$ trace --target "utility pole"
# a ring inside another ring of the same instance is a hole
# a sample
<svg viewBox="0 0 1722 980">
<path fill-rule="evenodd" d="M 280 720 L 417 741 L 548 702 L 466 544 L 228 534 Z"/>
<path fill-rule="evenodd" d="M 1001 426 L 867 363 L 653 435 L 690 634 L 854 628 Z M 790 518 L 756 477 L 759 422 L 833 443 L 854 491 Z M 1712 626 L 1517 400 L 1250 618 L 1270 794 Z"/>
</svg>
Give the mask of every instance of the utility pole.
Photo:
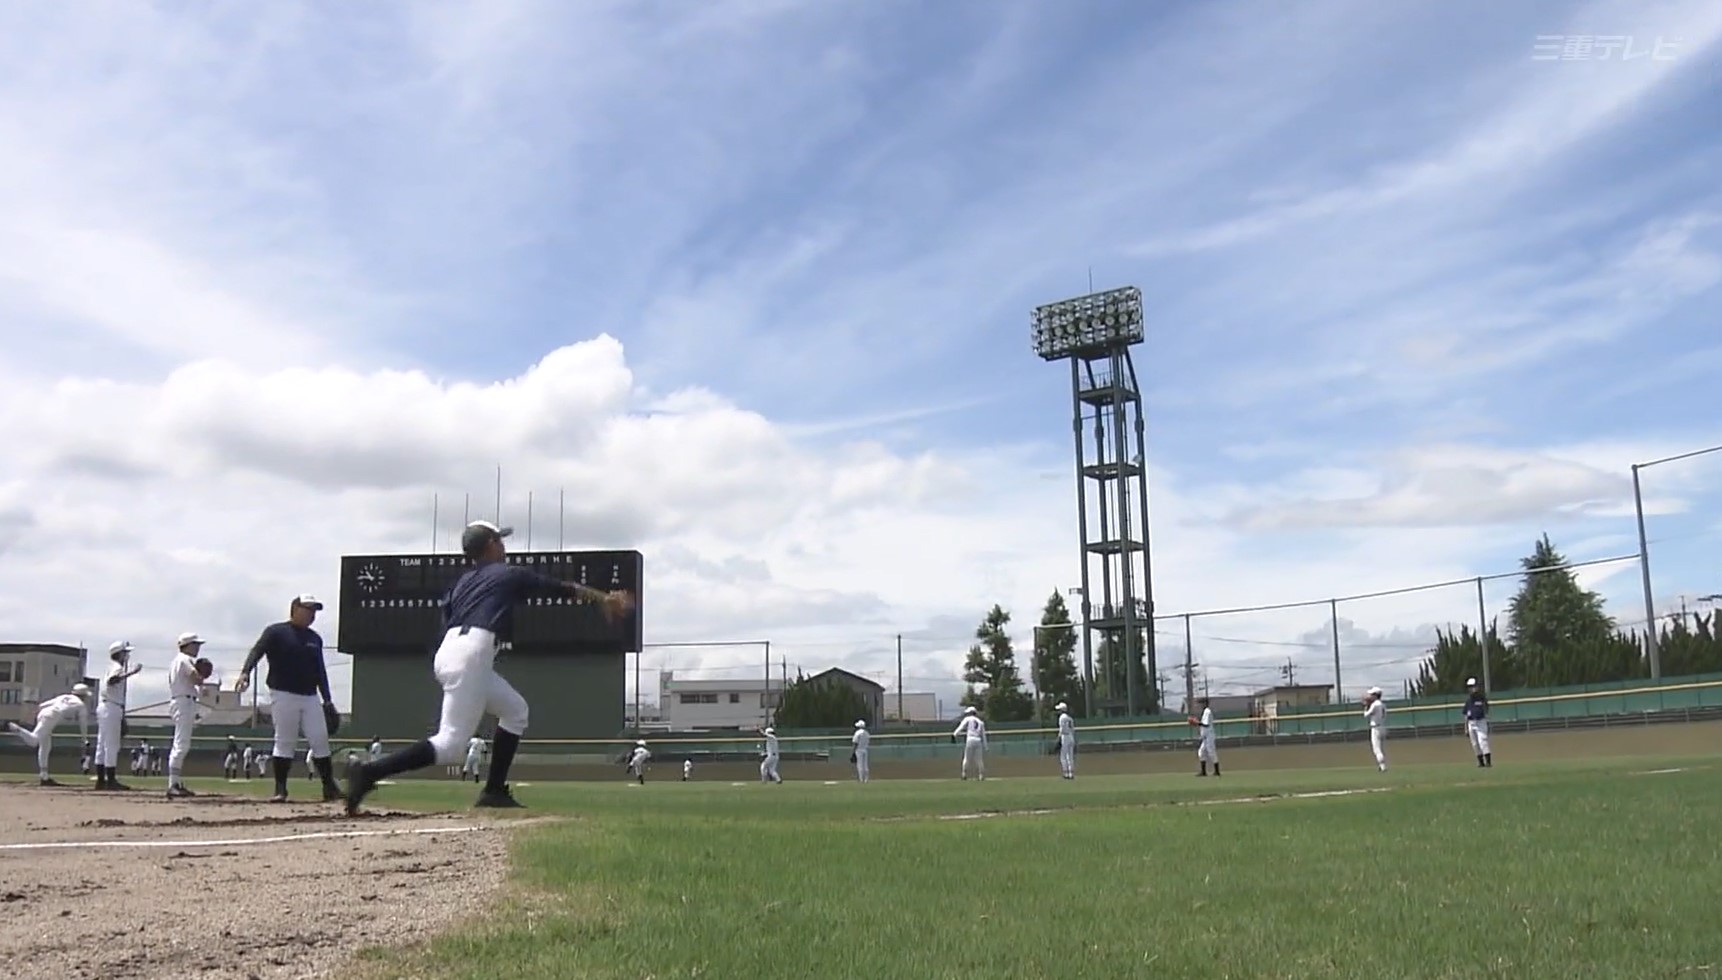
<svg viewBox="0 0 1722 980">
<path fill-rule="evenodd" d="M 1295 666 L 1292 660 L 1288 657 L 1286 664 L 1280 671 L 1286 682 L 1287 686 L 1295 686 Z"/>
<path fill-rule="evenodd" d="M 1188 613 L 1183 616 L 1185 631 L 1185 661 L 1183 667 L 1185 679 L 1185 689 L 1186 699 L 1185 704 L 1186 714 L 1194 701 L 1193 649 L 1191 627 L 1191 617 Z"/>
<path fill-rule="evenodd" d="M 762 690 L 762 707 L 764 718 L 761 728 L 770 726 L 772 716 L 772 708 L 770 696 L 770 676 L 771 646 L 770 641 L 766 639 L 763 643 L 764 651 L 764 684 Z"/>
<path fill-rule="evenodd" d="M 896 636 L 898 707 L 899 710 L 898 721 L 906 724 L 907 720 L 904 716 L 904 689 L 902 645 L 902 636 L 899 632 Z"/>
</svg>

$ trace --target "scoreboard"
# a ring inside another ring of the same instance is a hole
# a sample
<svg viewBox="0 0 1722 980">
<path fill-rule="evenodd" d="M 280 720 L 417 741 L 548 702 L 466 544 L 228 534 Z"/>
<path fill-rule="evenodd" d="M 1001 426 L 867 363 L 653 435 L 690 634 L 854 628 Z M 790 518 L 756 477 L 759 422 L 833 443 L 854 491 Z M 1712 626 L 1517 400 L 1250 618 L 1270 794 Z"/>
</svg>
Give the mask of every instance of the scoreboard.
<svg viewBox="0 0 1722 980">
<path fill-rule="evenodd" d="M 434 650 L 443 633 L 441 599 L 473 562 L 457 554 L 343 556 L 340 581 L 338 645 L 343 651 L 362 654 L 367 651 Z M 565 596 L 528 599 L 515 610 L 514 650 L 519 651 L 614 653 L 642 650 L 642 602 L 637 601 L 633 612 L 611 624 L 596 603 Z M 626 589 L 642 600 L 643 558 L 638 551 L 558 552 L 510 552 L 505 559 L 509 564 L 522 565 L 553 578 L 578 582 L 603 591 Z"/>
</svg>

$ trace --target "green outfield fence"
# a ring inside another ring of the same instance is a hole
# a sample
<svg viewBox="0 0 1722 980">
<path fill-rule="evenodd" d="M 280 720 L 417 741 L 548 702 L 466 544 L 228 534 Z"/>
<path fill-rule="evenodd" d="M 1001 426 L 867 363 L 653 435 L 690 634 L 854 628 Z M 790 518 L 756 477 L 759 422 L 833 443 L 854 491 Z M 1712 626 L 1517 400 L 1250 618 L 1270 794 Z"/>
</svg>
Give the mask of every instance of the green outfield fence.
<svg viewBox="0 0 1722 980">
<path fill-rule="evenodd" d="M 1722 709 L 1722 673 L 1668 678 L 1498 692 L 1491 697 L 1490 723 L 1498 729 L 1546 727 L 1551 720 L 1616 719 L 1647 722 L 1669 715 Z M 647 732 L 606 739 L 525 739 L 520 760 L 526 764 L 574 764 L 617 759 L 635 739 L 644 736 L 659 761 L 686 758 L 714 760 L 756 758 L 760 741 L 754 733 L 699 734 Z M 1360 704 L 1280 707 L 1274 717 L 1219 716 L 1215 723 L 1220 741 L 1235 745 L 1342 738 L 1367 729 Z M 1192 740 L 1192 730 L 1184 716 L 1161 715 L 1102 723 L 1078 723 L 1078 740 L 1084 751 L 1168 748 Z M 870 756 L 877 761 L 956 757 L 961 748 L 950 740 L 954 722 L 908 727 L 885 726 L 873 731 Z M 1447 735 L 1461 726 L 1462 696 L 1388 701 L 1389 728 L 1409 734 Z M 1024 722 L 989 725 L 989 753 L 1015 756 L 1047 753 L 1057 730 L 1049 723 Z M 786 759 L 847 760 L 852 729 L 833 731 L 780 731 L 780 747 Z M 270 734 L 261 728 L 216 728 L 203 726 L 194 742 L 203 751 L 222 748 L 230 736 L 266 751 Z M 164 744 L 167 729 L 128 724 L 127 749 L 141 737 Z M 77 730 L 62 725 L 55 744 L 75 752 Z M 333 738 L 338 751 L 363 748 L 370 739 Z M 0 749 L 8 754 L 27 751 L 15 738 L 3 738 Z M 390 749 L 404 743 L 388 740 Z"/>
</svg>

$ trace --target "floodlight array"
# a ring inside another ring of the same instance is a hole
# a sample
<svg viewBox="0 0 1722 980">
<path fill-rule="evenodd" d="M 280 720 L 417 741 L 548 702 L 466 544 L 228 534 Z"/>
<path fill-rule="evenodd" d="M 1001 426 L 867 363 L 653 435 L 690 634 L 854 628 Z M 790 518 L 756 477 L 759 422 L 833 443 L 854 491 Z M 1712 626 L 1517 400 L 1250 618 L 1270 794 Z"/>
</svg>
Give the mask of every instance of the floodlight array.
<svg viewBox="0 0 1722 980">
<path fill-rule="evenodd" d="M 1125 287 L 1040 306 L 1032 312 L 1033 338 L 1036 353 L 1046 360 L 1056 360 L 1080 353 L 1142 342 L 1143 338 L 1143 313 L 1141 291 L 1136 287 Z"/>
</svg>

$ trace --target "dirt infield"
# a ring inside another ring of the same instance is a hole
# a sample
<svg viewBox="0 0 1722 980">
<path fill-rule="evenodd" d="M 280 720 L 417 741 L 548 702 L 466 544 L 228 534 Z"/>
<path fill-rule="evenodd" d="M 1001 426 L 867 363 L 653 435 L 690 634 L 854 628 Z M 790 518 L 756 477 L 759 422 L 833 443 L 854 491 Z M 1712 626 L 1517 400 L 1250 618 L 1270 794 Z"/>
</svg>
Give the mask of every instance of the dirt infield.
<svg viewBox="0 0 1722 980">
<path fill-rule="evenodd" d="M 15 977 L 53 977 L 89 980 L 196 977 L 200 980 L 292 980 L 325 976 L 361 948 L 424 939 L 484 902 L 506 876 L 506 841 L 497 826 L 466 814 L 410 814 L 382 811 L 348 819 L 331 804 L 267 804 L 250 798 L 206 796 L 176 803 L 154 793 L 98 793 L 82 787 L 40 788 L 32 784 L 0 783 L 0 903 L 8 928 L 0 932 L 0 959 Z"/>
</svg>

